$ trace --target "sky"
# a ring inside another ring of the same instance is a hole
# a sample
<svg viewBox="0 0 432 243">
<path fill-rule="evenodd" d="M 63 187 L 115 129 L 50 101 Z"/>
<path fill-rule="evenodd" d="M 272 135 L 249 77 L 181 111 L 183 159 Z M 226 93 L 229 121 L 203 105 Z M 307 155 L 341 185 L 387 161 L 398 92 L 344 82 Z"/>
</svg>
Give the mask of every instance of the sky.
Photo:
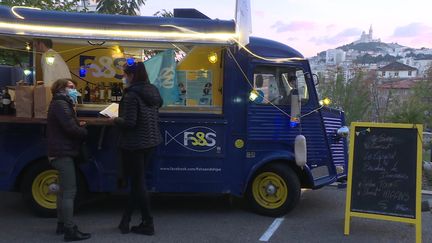
<svg viewBox="0 0 432 243">
<path fill-rule="evenodd" d="M 252 24 L 252 36 L 264 37 L 275 40 L 288 45 L 299 51 L 306 57 L 311 57 L 322 51 L 335 48 L 342 45 L 347 44 L 359 39 L 362 31 L 368 32 L 371 25 L 373 29 L 373 39 L 380 38 L 382 42 L 399 44 L 415 48 L 432 48 L 432 16 L 431 12 L 432 4 L 431 0 L 394 0 L 390 1 L 370 0 L 333 0 L 329 1 L 317 0 L 251 0 Z M 219 0 L 215 1 L 201 0 L 147 0 L 145 5 L 141 9 L 141 15 L 149 16 L 163 9 L 171 11 L 175 8 L 195 8 L 211 18 L 227 20 L 235 19 L 235 10 L 236 0 Z"/>
</svg>

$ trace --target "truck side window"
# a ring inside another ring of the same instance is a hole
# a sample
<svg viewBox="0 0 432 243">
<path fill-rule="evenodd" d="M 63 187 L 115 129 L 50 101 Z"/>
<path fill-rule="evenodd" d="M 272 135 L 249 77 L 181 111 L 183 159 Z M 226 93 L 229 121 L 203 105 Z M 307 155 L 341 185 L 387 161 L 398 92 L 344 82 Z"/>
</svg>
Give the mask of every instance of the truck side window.
<svg viewBox="0 0 432 243">
<path fill-rule="evenodd" d="M 271 105 L 269 104 L 278 105 L 290 105 L 291 101 L 291 89 L 297 88 L 303 103 L 307 102 L 309 97 L 306 80 L 307 77 L 302 69 L 291 67 L 278 67 L 260 66 L 256 68 L 254 75 L 254 88 L 260 96 L 255 103 Z"/>
</svg>

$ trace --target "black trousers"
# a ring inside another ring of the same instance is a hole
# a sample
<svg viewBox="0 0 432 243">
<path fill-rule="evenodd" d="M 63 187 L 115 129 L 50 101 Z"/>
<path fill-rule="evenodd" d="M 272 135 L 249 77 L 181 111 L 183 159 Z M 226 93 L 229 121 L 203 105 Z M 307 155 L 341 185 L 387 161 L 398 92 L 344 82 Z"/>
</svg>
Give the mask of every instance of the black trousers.
<svg viewBox="0 0 432 243">
<path fill-rule="evenodd" d="M 124 169 L 124 173 L 130 180 L 131 187 L 127 204 L 124 213 L 123 217 L 130 220 L 134 210 L 137 208 L 140 209 L 143 222 L 152 222 L 153 219 L 151 215 L 150 208 L 150 202 L 146 186 L 145 173 L 147 165 L 150 163 L 150 158 L 155 148 L 150 148 L 139 150 L 130 150 L 122 149 L 122 161 Z"/>
</svg>

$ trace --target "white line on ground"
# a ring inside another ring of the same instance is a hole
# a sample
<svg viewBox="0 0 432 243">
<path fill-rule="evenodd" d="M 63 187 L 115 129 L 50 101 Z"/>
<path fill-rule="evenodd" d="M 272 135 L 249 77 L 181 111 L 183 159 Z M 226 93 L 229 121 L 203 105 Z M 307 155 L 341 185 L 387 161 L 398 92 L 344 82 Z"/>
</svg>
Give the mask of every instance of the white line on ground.
<svg viewBox="0 0 432 243">
<path fill-rule="evenodd" d="M 266 242 L 270 239 L 273 234 L 278 228 L 281 224 L 284 219 L 283 217 L 281 218 L 276 218 L 266 231 L 261 237 L 259 240 L 261 241 L 265 241 Z"/>
</svg>

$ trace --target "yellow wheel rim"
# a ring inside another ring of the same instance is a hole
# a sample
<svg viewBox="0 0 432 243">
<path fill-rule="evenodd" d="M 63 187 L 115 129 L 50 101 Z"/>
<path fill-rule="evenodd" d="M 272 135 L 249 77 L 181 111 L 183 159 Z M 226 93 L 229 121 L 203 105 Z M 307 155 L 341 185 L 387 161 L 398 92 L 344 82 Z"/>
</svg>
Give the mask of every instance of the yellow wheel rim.
<svg viewBox="0 0 432 243">
<path fill-rule="evenodd" d="M 275 209 L 280 207 L 286 202 L 288 194 L 288 188 L 286 183 L 281 176 L 275 173 L 271 172 L 264 172 L 255 177 L 252 186 L 252 190 L 253 196 L 256 202 L 261 206 L 268 209 Z"/>
<path fill-rule="evenodd" d="M 48 170 L 39 174 L 34 180 L 32 186 L 32 194 L 35 201 L 41 206 L 48 209 L 56 209 L 56 194 L 50 190 L 50 186 L 55 185 L 53 184 L 58 184 L 58 172 L 55 170 Z"/>
</svg>

